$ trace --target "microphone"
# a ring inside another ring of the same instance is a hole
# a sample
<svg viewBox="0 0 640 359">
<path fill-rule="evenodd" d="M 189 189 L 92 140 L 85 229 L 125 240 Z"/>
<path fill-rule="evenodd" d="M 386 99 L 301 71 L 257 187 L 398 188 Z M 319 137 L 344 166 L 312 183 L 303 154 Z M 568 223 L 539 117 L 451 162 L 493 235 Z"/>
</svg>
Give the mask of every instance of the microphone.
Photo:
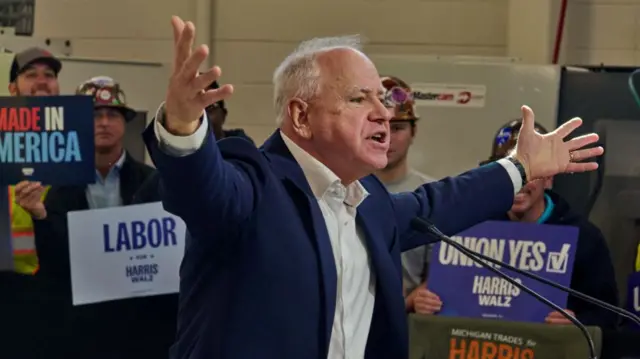
<svg viewBox="0 0 640 359">
<path fill-rule="evenodd" d="M 573 316 L 557 305 L 528 287 L 518 282 L 506 274 L 483 261 L 485 256 L 471 250 L 458 243 L 442 233 L 434 224 L 421 217 L 416 217 L 411 222 L 411 227 L 417 231 L 425 234 L 429 234 L 453 247 L 470 258 L 475 262 L 504 279 L 513 285 L 532 296 L 538 300 L 561 314 L 575 325 L 583 334 L 589 347 L 590 355 L 590 359 L 597 359 L 595 346 L 592 338 L 585 326 Z M 525 272 L 505 264 L 499 261 L 493 264 L 503 265 L 508 269 L 512 270 L 517 273 L 522 274 L 526 276 Z M 492 262 L 492 258 L 488 262 Z"/>
</svg>

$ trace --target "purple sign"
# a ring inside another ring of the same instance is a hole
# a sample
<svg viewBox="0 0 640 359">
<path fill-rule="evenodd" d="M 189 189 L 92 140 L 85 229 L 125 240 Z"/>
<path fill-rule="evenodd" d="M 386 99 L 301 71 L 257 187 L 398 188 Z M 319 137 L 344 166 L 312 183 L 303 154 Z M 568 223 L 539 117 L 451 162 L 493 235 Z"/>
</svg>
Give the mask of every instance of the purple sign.
<svg viewBox="0 0 640 359">
<path fill-rule="evenodd" d="M 629 277 L 628 284 L 628 291 L 627 302 L 628 310 L 637 315 L 640 315 L 640 272 L 635 272 Z M 636 325 L 635 328 L 640 329 Z"/>
<path fill-rule="evenodd" d="M 428 288 L 439 296 L 443 303 L 440 315 L 510 320 L 510 321 L 543 322 L 552 309 L 475 262 L 443 241 L 434 245 L 429 269 Z M 574 262 L 579 228 L 569 226 L 547 225 L 502 221 L 488 221 L 475 226 L 451 238 L 457 242 L 472 250 L 566 286 L 570 285 Z M 503 268 L 497 267 L 502 271 L 519 282 L 534 290 L 562 308 L 566 308 L 568 294 Z"/>
</svg>

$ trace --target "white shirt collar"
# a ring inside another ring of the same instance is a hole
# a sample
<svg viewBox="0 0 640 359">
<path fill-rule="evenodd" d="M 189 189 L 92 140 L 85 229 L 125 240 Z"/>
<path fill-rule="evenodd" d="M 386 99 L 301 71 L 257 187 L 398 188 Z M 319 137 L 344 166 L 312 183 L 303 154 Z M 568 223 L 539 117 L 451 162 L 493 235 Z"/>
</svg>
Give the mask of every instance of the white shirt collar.
<svg viewBox="0 0 640 359">
<path fill-rule="evenodd" d="M 363 202 L 369 194 L 360 181 L 356 181 L 344 187 L 337 175 L 315 158 L 302 149 L 289 138 L 284 133 L 280 132 L 282 139 L 294 158 L 300 166 L 307 180 L 314 195 L 317 199 L 321 199 L 330 192 L 334 192 L 344 188 L 345 190 L 342 195 L 344 203 L 355 208 Z"/>
</svg>

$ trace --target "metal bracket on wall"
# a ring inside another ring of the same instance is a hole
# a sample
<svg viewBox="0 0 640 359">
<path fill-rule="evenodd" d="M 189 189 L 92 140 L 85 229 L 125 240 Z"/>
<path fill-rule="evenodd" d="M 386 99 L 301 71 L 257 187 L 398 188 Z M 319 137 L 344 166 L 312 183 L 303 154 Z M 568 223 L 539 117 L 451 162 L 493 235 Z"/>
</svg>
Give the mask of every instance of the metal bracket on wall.
<svg viewBox="0 0 640 359">
<path fill-rule="evenodd" d="M 41 38 L 26 36 L 19 36 L 15 35 L 15 29 L 8 27 L 0 27 L 0 52 L 9 52 L 15 53 L 34 46 L 40 47 L 48 50 L 52 53 L 59 56 L 71 56 L 73 52 L 72 43 L 71 39 L 67 38 Z"/>
</svg>

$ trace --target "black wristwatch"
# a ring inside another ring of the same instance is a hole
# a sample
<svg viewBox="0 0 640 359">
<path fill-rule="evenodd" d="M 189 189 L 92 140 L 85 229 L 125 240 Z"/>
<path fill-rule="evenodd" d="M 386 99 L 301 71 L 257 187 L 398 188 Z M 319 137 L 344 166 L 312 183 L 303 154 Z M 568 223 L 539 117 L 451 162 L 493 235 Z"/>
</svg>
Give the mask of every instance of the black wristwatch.
<svg viewBox="0 0 640 359">
<path fill-rule="evenodd" d="M 514 157 L 510 156 L 507 156 L 509 157 L 505 157 L 512 163 L 513 163 L 518 170 L 520 174 L 522 181 L 522 186 L 524 186 L 527 182 L 527 177 L 525 169 L 521 162 Z"/>
</svg>

